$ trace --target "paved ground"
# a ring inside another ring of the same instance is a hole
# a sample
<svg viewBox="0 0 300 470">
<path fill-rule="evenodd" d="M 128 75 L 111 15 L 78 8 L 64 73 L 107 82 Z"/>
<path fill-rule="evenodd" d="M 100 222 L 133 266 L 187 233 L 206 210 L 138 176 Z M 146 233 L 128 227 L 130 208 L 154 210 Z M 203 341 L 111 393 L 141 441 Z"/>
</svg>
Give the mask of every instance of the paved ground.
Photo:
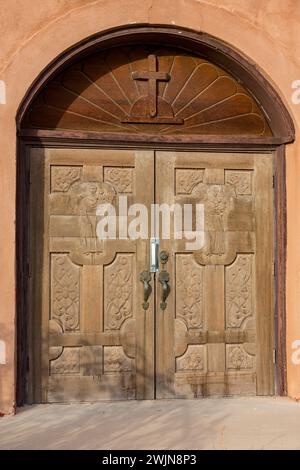
<svg viewBox="0 0 300 470">
<path fill-rule="evenodd" d="M 147 401 L 67 405 L 38 405 L 22 408 L 16 416 L 0 418 L 0 449 L 214 449 L 300 449 L 300 404 L 285 398 L 227 398 L 221 399 Z"/>
</svg>

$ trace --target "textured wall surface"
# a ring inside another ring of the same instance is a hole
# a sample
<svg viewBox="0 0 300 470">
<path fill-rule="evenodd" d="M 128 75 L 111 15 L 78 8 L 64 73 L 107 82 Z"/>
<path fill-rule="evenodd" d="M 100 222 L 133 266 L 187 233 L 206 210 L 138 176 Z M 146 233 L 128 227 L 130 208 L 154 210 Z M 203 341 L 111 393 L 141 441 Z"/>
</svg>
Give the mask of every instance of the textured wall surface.
<svg viewBox="0 0 300 470">
<path fill-rule="evenodd" d="M 1 177 L 0 192 L 0 255 L 1 263 L 0 286 L 0 340 L 5 343 L 5 357 L 1 356 L 0 367 L 0 412 L 13 412 L 15 389 L 15 204 L 16 140 L 15 117 L 19 104 L 33 81 L 46 66 L 63 51 L 77 42 L 91 35 L 106 29 L 126 24 L 141 23 L 176 25 L 211 34 L 230 44 L 258 66 L 280 95 L 294 120 L 297 137 L 300 124 L 300 105 L 292 102 L 292 82 L 300 79 L 300 2 L 296 0 L 209 0 L 120 0 L 0 0 L 0 31 L 1 35 L 0 60 L 0 173 Z M 300 256 L 298 245 L 300 237 L 300 186 L 297 181 L 300 176 L 300 146 L 296 137 L 296 142 L 287 148 L 288 255 L 287 272 L 287 333 L 288 391 L 290 396 L 300 399 L 300 365 L 292 362 L 292 344 L 300 338 Z"/>
</svg>

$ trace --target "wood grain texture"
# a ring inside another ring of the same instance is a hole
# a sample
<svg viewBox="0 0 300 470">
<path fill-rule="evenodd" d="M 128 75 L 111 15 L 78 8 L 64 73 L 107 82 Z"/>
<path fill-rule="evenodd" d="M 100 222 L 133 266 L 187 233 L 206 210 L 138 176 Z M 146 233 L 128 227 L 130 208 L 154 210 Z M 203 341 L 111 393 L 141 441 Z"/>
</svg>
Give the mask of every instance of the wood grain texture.
<svg viewBox="0 0 300 470">
<path fill-rule="evenodd" d="M 156 185 L 158 202 L 166 201 L 170 204 L 204 203 L 204 247 L 187 253 L 183 241 L 163 241 L 163 247 L 171 254 L 167 266 L 170 273 L 170 286 L 175 281 L 176 294 L 171 290 L 166 311 L 167 315 L 158 317 L 157 330 L 157 361 L 160 396 L 198 397 L 202 396 L 274 394 L 272 351 L 274 346 L 273 325 L 274 317 L 273 294 L 273 246 L 272 155 L 179 152 L 157 152 L 157 174 Z M 170 353 L 173 358 L 173 363 L 167 358 Z M 174 341 L 169 335 L 174 333 Z M 264 229 L 266 222 L 268 229 Z"/>
<path fill-rule="evenodd" d="M 272 189 L 273 181 L 273 164 L 272 159 L 268 156 L 262 155 L 256 158 L 255 165 L 255 203 L 256 225 L 256 279 L 257 291 L 256 302 L 257 342 L 257 395 L 268 395 L 274 393 L 274 378 L 273 349 L 275 348 L 274 339 L 274 317 L 273 313 L 274 309 L 273 290 L 274 243 L 273 232 L 273 193 Z"/>
<path fill-rule="evenodd" d="M 84 40 L 62 54 L 46 68 L 27 93 L 18 111 L 17 120 L 18 130 L 22 125 L 22 121 L 35 98 L 47 82 L 60 71 L 67 68 L 79 59 L 88 55 L 108 48 L 131 44 L 167 44 L 172 47 L 181 48 L 196 53 L 230 72 L 233 76 L 238 77 L 253 94 L 266 112 L 274 136 L 281 137 L 281 142 L 289 142 L 294 139 L 295 133 L 292 119 L 279 96 L 271 85 L 259 71 L 255 64 L 251 63 L 228 45 L 217 39 L 206 34 L 201 34 L 172 26 L 142 26 L 132 25 L 128 27 L 116 28 Z"/>
<path fill-rule="evenodd" d="M 170 293 L 166 301 L 166 307 L 163 311 L 161 307 L 162 295 L 162 285 L 156 276 L 156 379 L 156 398 L 171 398 L 175 396 L 174 382 L 175 366 L 174 350 L 175 346 L 175 321 L 175 273 L 174 269 L 175 265 L 175 256 L 173 240 L 173 235 L 168 239 L 162 239 L 163 216 L 159 216 L 159 227 L 156 227 L 157 231 L 157 235 L 160 239 L 160 252 L 165 251 L 169 254 L 168 262 L 163 268 L 160 262 L 160 270 L 165 269 L 170 275 Z M 156 182 L 155 187 L 156 189 L 155 200 L 157 204 L 167 204 L 172 205 L 175 185 L 174 177 L 173 164 L 174 156 L 167 154 L 162 156 L 160 153 L 156 153 L 156 174 L 155 172 Z M 173 230 L 171 224 L 171 231 Z"/>
<path fill-rule="evenodd" d="M 41 382 L 42 370 L 41 359 L 42 355 L 41 351 L 42 335 L 42 316 L 38 313 L 42 311 L 42 295 L 43 273 L 43 244 L 40 235 L 43 231 L 44 221 L 44 168 L 43 153 L 41 149 L 36 149 L 31 152 L 30 165 L 30 178 L 31 182 L 30 189 L 30 225 L 29 248 L 30 261 L 29 274 L 29 312 L 30 316 L 29 341 L 30 346 L 29 351 L 29 359 L 31 364 L 30 371 L 28 396 L 29 402 L 42 402 Z"/>
<path fill-rule="evenodd" d="M 130 190 L 130 200 L 150 206 L 153 196 L 151 189 L 153 182 L 153 152 L 115 151 L 60 149 L 32 150 L 31 159 L 31 233 L 30 237 L 31 271 L 30 309 L 32 316 L 30 369 L 33 373 L 31 402 L 93 401 L 111 399 L 154 398 L 154 370 L 153 303 L 146 315 L 141 306 L 143 296 L 138 274 L 149 265 L 149 244 L 147 240 L 110 240 L 100 240 L 96 235 L 98 218 L 96 209 L 100 203 L 116 203 L 116 196 Z M 147 192 L 143 181 L 143 174 L 149 175 Z"/>
<path fill-rule="evenodd" d="M 29 337 L 31 332 L 31 321 L 28 302 L 28 295 L 30 287 L 30 283 L 29 276 L 31 275 L 30 271 L 29 254 L 29 233 L 28 226 L 30 202 L 30 166 L 29 151 L 28 147 L 22 145 L 18 147 L 17 170 L 17 182 L 16 203 L 17 207 L 16 216 L 16 287 L 17 294 L 16 299 L 16 322 L 17 342 L 16 346 L 17 360 L 16 387 L 16 406 L 22 406 L 29 401 L 29 396 L 32 403 L 32 376 L 28 370 L 29 357 L 32 341 Z"/>
<path fill-rule="evenodd" d="M 273 346 L 273 243 L 272 154 L 260 154 L 192 152 L 159 152 L 139 151 L 118 151 L 66 149 L 33 150 L 32 157 L 32 258 L 33 280 L 39 288 L 31 293 L 34 329 L 32 351 L 40 351 L 41 364 L 35 368 L 32 401 L 68 401 L 68 392 L 74 401 L 110 399 L 130 399 L 243 395 L 269 395 L 274 393 L 272 354 Z M 143 287 L 138 275 L 150 265 L 148 240 L 114 240 L 99 244 L 95 237 L 95 209 L 100 197 L 111 198 L 114 193 L 128 193 L 131 201 L 145 204 L 149 209 L 152 202 L 172 204 L 199 203 L 204 204 L 204 247 L 187 251 L 183 241 L 176 240 L 171 215 L 171 239 L 164 239 L 159 228 L 160 249 L 169 252 L 168 262 L 159 269 L 168 271 L 170 291 L 164 310 L 161 306 L 162 286 L 156 275 L 151 278 L 153 293 L 148 310 L 142 309 Z M 44 197 L 34 200 L 35 191 L 43 191 Z M 33 246 L 39 246 L 44 255 L 38 255 Z M 49 236 L 41 238 L 43 232 Z"/>
<path fill-rule="evenodd" d="M 178 49 L 170 47 L 162 48 L 156 46 L 146 45 L 114 49 L 91 55 L 72 66 L 53 79 L 35 100 L 22 123 L 22 128 L 103 132 L 138 134 L 143 133 L 166 135 L 188 134 L 201 135 L 271 137 L 272 133 L 262 111 L 250 94 L 235 78 L 213 63 Z"/>
<path fill-rule="evenodd" d="M 276 365 L 277 393 L 283 395 L 287 395 L 287 375 L 286 352 L 286 273 L 286 245 L 287 241 L 286 226 L 287 222 L 286 205 L 286 173 L 285 150 L 285 146 L 280 146 L 275 153 L 274 158 L 274 203 L 276 221 L 275 230 L 275 289 L 276 293 L 275 300 L 275 317 L 276 349 L 277 361 Z"/>
</svg>

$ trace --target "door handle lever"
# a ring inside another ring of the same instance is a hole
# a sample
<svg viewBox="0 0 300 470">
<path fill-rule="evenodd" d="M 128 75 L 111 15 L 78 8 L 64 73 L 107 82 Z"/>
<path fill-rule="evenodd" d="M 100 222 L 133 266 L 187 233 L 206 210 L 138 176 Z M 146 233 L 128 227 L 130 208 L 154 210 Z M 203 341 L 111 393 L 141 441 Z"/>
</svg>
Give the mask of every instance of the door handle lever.
<svg viewBox="0 0 300 470">
<path fill-rule="evenodd" d="M 140 273 L 140 280 L 143 284 L 143 296 L 144 302 L 143 300 L 142 306 L 145 311 L 149 308 L 149 304 L 148 300 L 151 294 L 152 290 L 152 288 L 150 284 L 151 279 L 151 275 L 148 271 L 144 271 Z"/>
<path fill-rule="evenodd" d="M 165 269 L 165 265 L 168 261 L 169 257 L 169 253 L 168 252 L 164 250 L 160 252 L 160 261 L 162 266 L 158 279 L 159 281 L 162 285 L 162 293 L 160 306 L 161 310 L 165 310 L 167 306 L 166 300 L 170 293 L 169 278 L 170 278 L 169 274 Z"/>
<path fill-rule="evenodd" d="M 163 310 L 165 310 L 167 306 L 166 300 L 168 296 L 170 293 L 170 287 L 168 283 L 169 281 L 169 273 L 166 271 L 161 271 L 159 274 L 159 281 L 162 285 L 162 293 L 160 307 Z"/>
</svg>

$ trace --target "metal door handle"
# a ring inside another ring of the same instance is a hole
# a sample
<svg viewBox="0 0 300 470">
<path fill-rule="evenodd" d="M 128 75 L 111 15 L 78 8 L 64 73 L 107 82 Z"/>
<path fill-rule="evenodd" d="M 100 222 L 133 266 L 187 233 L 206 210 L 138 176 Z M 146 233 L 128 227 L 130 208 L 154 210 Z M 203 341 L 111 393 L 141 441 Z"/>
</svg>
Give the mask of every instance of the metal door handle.
<svg viewBox="0 0 300 470">
<path fill-rule="evenodd" d="M 159 271 L 159 262 L 158 257 L 159 243 L 159 239 L 157 238 L 151 238 L 150 243 L 150 272 L 152 272 L 154 273 Z"/>
<path fill-rule="evenodd" d="M 148 300 L 151 294 L 152 290 L 152 288 L 150 284 L 151 278 L 151 274 L 147 271 L 143 271 L 140 275 L 140 280 L 143 284 L 144 291 L 144 295 L 143 297 L 144 301 L 142 304 L 142 306 L 145 311 L 149 308 L 149 304 Z"/>
<path fill-rule="evenodd" d="M 170 287 L 168 283 L 169 281 L 169 273 L 166 271 L 161 271 L 159 274 L 159 281 L 162 285 L 162 293 L 160 307 L 163 310 L 165 310 L 167 306 L 166 300 L 168 296 L 170 293 Z"/>
</svg>

